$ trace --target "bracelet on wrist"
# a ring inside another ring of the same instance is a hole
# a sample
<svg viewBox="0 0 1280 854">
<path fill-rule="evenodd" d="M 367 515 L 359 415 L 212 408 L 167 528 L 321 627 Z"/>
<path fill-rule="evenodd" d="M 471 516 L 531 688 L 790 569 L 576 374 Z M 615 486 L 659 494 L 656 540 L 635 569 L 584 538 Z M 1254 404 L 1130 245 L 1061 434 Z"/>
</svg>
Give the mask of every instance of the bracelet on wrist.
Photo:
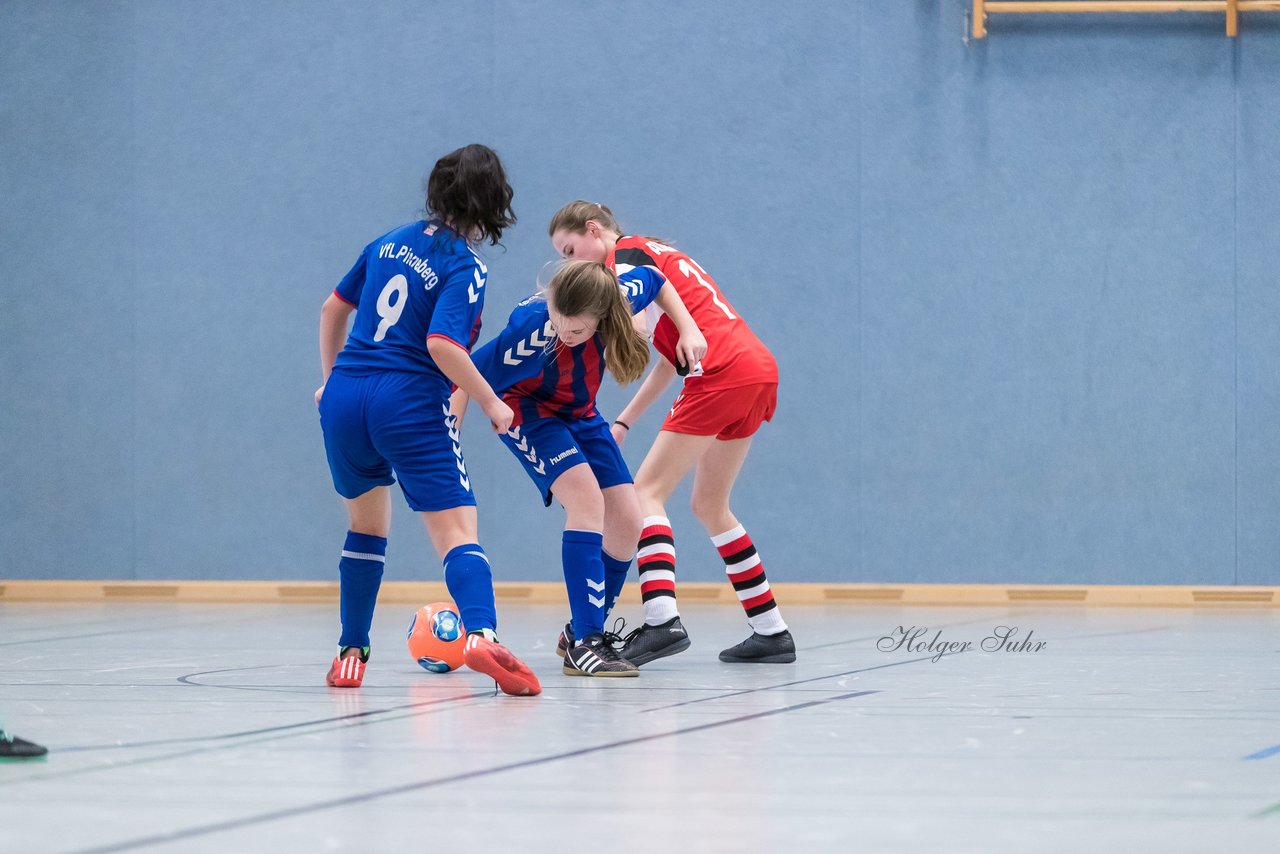
<svg viewBox="0 0 1280 854">
<path fill-rule="evenodd" d="M 620 426 L 629 431 L 631 428 L 629 424 L 619 419 L 615 419 L 614 424 Z"/>
</svg>

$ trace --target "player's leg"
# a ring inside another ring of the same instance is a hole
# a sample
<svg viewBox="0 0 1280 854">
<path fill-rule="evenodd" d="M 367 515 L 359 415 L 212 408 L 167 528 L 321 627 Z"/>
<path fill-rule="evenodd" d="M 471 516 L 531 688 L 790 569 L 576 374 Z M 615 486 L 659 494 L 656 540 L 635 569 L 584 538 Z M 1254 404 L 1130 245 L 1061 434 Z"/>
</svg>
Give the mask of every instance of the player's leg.
<svg viewBox="0 0 1280 854">
<path fill-rule="evenodd" d="M 678 615 L 675 590 L 675 560 L 674 537 L 664 505 L 680 482 L 694 467 L 700 457 L 714 442 L 714 436 L 698 436 L 661 430 L 636 475 L 636 492 L 642 515 L 642 532 L 637 555 L 637 559 L 646 623 L 652 625 L 664 624 Z"/>
<path fill-rule="evenodd" d="M 374 442 L 392 463 L 409 506 L 420 514 L 435 549 L 443 563 L 446 584 L 468 632 L 464 658 L 468 666 L 493 678 L 504 693 L 529 695 L 541 692 L 537 677 L 497 640 L 492 574 L 487 556 L 478 541 L 475 502 L 460 445 L 456 419 L 449 413 L 447 390 L 413 377 L 398 377 L 386 384 L 385 392 L 374 409 L 376 428 L 373 432 Z"/>
<path fill-rule="evenodd" d="M 603 633 L 605 572 L 601 556 L 603 538 L 604 500 L 591 469 L 584 461 L 561 472 L 551 486 L 551 492 L 565 510 L 565 521 L 561 551 L 563 571 L 571 613 L 571 637 L 579 639 Z"/>
<path fill-rule="evenodd" d="M 370 633 L 376 602 L 382 579 L 392 513 L 390 488 L 379 485 L 360 496 L 345 501 L 349 518 L 348 530 L 339 562 L 341 631 L 338 656 L 331 667 L 327 682 L 334 687 L 360 687 L 371 650 Z"/>
<path fill-rule="evenodd" d="M 332 687 L 359 687 L 370 652 L 369 631 L 383 572 L 391 515 L 389 484 L 394 483 L 389 462 L 375 449 L 366 424 L 366 402 L 377 380 L 335 373 L 330 379 L 320 406 L 321 423 L 329 465 L 336 490 L 344 497 L 350 522 L 339 560 L 341 630 L 338 653 L 325 679 Z"/>
<path fill-rule="evenodd" d="M 730 507 L 732 490 L 750 449 L 751 438 L 766 415 L 771 415 L 776 401 L 776 388 L 761 386 L 756 403 L 746 409 L 743 419 L 729 426 L 700 459 L 696 467 L 691 504 L 694 514 L 700 520 L 725 564 L 726 573 L 737 594 L 753 633 L 747 640 L 721 653 L 720 660 L 728 662 L 781 663 L 795 661 L 794 642 L 769 586 L 761 558 L 753 542 Z"/>
<path fill-rule="evenodd" d="M 445 581 L 454 602 L 458 605 L 463 624 L 469 632 L 486 630 L 496 633 L 497 621 L 491 570 L 487 557 L 478 542 L 478 519 L 475 505 L 471 504 L 436 510 L 420 511 L 421 516 L 432 544 L 444 566 Z"/>
<path fill-rule="evenodd" d="M 561 633 L 555 648 L 566 674 L 589 676 L 635 676 L 635 668 L 620 659 L 604 641 L 605 570 L 602 555 L 602 531 L 604 519 L 604 500 L 594 470 L 589 445 L 580 445 L 574 432 L 578 422 L 566 422 L 554 417 L 526 422 L 514 427 L 501 438 L 532 480 L 548 507 L 554 497 L 565 508 L 566 518 L 561 547 L 562 566 L 572 618 Z M 598 419 L 606 436 L 609 425 Z"/>
<path fill-rule="evenodd" d="M 602 558 L 604 511 L 604 499 L 591 467 L 584 461 L 561 472 L 552 485 L 551 491 L 566 510 L 566 523 L 562 544 L 563 571 L 572 615 L 571 632 L 566 634 L 566 648 L 563 658 L 563 672 L 567 675 L 615 677 L 638 676 L 637 667 L 620 658 L 603 636 L 606 588 L 605 568 Z"/>
<path fill-rule="evenodd" d="M 700 436 L 661 430 L 637 472 L 635 486 L 643 519 L 641 536 L 638 542 L 637 561 L 644 612 L 644 624 L 626 637 L 621 650 L 623 657 L 639 666 L 659 658 L 675 654 L 689 648 L 690 641 L 678 613 L 675 588 L 676 556 L 673 533 L 664 505 L 678 484 L 696 464 L 698 459 L 714 441 L 714 436 Z"/>
<path fill-rule="evenodd" d="M 600 416 L 572 423 L 570 429 L 589 464 L 604 501 L 604 519 L 601 557 L 605 570 L 605 615 L 607 619 L 625 583 L 643 526 L 639 502 L 630 471 L 622 454 L 610 431 L 609 423 Z"/>
<path fill-rule="evenodd" d="M 606 574 L 606 592 L 605 615 L 606 621 L 611 613 L 624 586 L 643 530 L 643 518 L 637 493 L 633 484 L 625 483 L 602 490 L 605 506 L 602 557 Z"/>
<path fill-rule="evenodd" d="M 496 638 L 496 614 L 491 569 L 487 556 L 479 544 L 476 507 L 472 504 L 442 510 L 421 512 L 429 536 L 444 565 L 446 584 L 459 612 L 467 632 L 464 660 L 468 667 L 492 678 L 503 692 L 512 695 L 536 695 L 542 690 L 536 675 Z"/>
<path fill-rule="evenodd" d="M 516 425 L 499 438 L 521 465 L 536 488 L 545 506 L 550 507 L 553 499 L 552 486 L 562 473 L 583 460 L 566 425 L 556 417 L 529 421 Z M 555 650 L 556 657 L 563 659 L 568 649 L 575 645 L 572 619 L 565 624 L 558 638 Z M 596 524 L 593 519 L 584 523 L 590 525 Z M 582 524 L 578 519 L 566 521 Z"/>
</svg>

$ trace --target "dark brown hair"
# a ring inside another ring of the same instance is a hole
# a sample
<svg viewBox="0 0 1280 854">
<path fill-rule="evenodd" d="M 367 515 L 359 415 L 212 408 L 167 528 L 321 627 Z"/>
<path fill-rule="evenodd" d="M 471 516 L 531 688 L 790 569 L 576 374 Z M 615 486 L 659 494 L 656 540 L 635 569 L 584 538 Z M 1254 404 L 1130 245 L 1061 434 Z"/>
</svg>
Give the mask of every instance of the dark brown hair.
<svg viewBox="0 0 1280 854">
<path fill-rule="evenodd" d="M 451 228 L 470 242 L 497 244 L 504 230 L 517 222 L 511 206 L 513 192 L 498 154 L 488 147 L 480 144 L 470 144 L 441 157 L 436 163 L 427 181 L 426 207 L 429 213 L 443 220 Z"/>
</svg>

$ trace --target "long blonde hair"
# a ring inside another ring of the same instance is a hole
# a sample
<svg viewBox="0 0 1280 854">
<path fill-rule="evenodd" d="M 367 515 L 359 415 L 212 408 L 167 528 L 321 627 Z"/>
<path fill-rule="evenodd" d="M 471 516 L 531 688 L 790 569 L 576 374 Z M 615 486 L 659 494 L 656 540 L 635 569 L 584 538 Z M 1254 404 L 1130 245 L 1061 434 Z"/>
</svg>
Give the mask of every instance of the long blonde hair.
<svg viewBox="0 0 1280 854">
<path fill-rule="evenodd" d="M 605 347 L 604 357 L 606 367 L 620 384 L 629 384 L 643 375 L 650 359 L 648 341 L 633 328 L 631 306 L 624 296 L 616 275 L 603 263 L 588 261 L 568 261 L 556 272 L 547 286 L 547 296 L 549 307 L 564 317 L 590 317 L 598 319 L 597 331 L 602 337 Z"/>
</svg>

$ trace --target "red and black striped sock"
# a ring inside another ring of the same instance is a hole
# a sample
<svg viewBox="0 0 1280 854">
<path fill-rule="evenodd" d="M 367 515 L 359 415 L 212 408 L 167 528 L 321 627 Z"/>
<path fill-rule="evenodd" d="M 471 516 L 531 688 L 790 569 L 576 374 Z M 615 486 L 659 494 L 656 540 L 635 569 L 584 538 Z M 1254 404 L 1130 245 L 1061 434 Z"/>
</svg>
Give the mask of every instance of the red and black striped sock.
<svg viewBox="0 0 1280 854">
<path fill-rule="evenodd" d="M 646 625 L 659 625 L 667 622 L 678 615 L 675 590 L 675 555 L 673 534 L 668 517 L 652 516 L 644 518 L 642 534 L 638 544 L 637 561 Z"/>
<path fill-rule="evenodd" d="M 761 560 L 750 538 L 740 524 L 730 531 L 711 537 L 712 542 L 725 563 L 727 575 L 745 611 L 749 623 L 754 632 L 763 635 L 777 634 L 787 629 L 768 583 Z"/>
</svg>

